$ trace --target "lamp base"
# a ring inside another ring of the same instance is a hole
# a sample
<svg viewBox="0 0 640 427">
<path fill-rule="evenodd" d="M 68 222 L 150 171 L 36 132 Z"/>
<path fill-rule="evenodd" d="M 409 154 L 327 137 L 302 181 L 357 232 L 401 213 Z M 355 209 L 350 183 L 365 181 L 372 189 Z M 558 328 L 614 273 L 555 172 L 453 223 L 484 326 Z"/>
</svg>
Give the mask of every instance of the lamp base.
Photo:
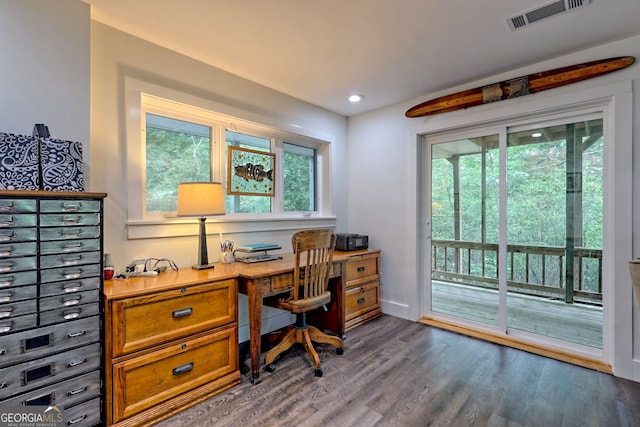
<svg viewBox="0 0 640 427">
<path fill-rule="evenodd" d="M 192 266 L 192 269 L 198 270 L 211 269 L 215 268 L 214 264 L 197 264 Z"/>
</svg>

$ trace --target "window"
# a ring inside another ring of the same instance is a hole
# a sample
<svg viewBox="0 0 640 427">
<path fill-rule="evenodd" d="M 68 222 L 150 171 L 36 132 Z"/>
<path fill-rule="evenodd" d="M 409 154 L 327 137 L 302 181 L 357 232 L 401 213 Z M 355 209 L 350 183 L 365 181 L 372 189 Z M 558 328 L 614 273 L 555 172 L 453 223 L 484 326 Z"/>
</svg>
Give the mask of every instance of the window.
<svg viewBox="0 0 640 427">
<path fill-rule="evenodd" d="M 131 120 L 128 128 L 130 141 L 127 145 L 127 160 L 132 177 L 139 176 L 139 180 L 130 179 L 129 194 L 129 222 L 165 221 L 175 215 L 178 183 L 192 181 L 219 181 L 227 188 L 227 149 L 232 146 L 273 153 L 276 159 L 274 178 L 275 197 L 244 195 L 227 195 L 226 206 L 227 216 L 234 215 L 267 220 L 277 216 L 321 216 L 330 211 L 328 188 L 329 174 L 328 168 L 329 142 L 230 117 L 196 106 L 189 105 L 138 92 L 141 131 L 138 135 L 133 132 L 135 121 Z"/>
</svg>

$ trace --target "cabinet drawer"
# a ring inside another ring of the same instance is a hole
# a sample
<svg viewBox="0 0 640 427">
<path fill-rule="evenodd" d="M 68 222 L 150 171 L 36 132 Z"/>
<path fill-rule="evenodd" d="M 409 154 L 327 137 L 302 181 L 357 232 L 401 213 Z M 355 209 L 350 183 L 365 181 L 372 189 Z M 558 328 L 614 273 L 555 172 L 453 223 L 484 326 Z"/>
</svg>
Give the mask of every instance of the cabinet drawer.
<svg viewBox="0 0 640 427">
<path fill-rule="evenodd" d="M 44 326 L 59 323 L 66 322 L 99 314 L 99 302 L 87 304 L 78 305 L 47 311 L 42 311 L 40 314 L 40 325 Z"/>
<path fill-rule="evenodd" d="M 30 405 L 58 406 L 65 409 L 65 415 L 67 414 L 66 408 L 99 396 L 100 394 L 100 371 L 96 371 L 82 375 L 51 385 L 40 388 L 8 399 L 2 402 L 3 405 L 13 406 Z"/>
<path fill-rule="evenodd" d="M 94 239 L 100 237 L 100 230 L 99 226 L 71 226 L 67 227 L 53 227 L 40 229 L 40 238 L 41 242 L 47 241 L 60 240 L 89 239 Z"/>
<path fill-rule="evenodd" d="M 100 239 L 82 239 L 80 240 L 47 241 L 40 243 L 40 255 L 62 254 L 66 254 L 80 252 L 100 251 Z"/>
<path fill-rule="evenodd" d="M 18 243 L 0 244 L 0 258 L 6 258 L 17 257 L 21 256 L 34 255 L 37 253 L 36 244 L 35 242 L 25 242 L 23 243 Z"/>
<path fill-rule="evenodd" d="M 34 329 L 4 336 L 0 341 L 0 367 L 12 365 L 28 359 L 42 357 L 71 348 L 86 345 L 100 340 L 100 320 L 97 316 L 62 324 Z"/>
<path fill-rule="evenodd" d="M 167 348 L 121 362 L 113 365 L 113 420 L 117 421 L 140 412 L 166 400 L 229 374 L 238 369 L 237 332 L 235 326 L 205 336 L 177 343 Z"/>
<path fill-rule="evenodd" d="M 34 269 L 30 271 L 27 271 L 15 273 L 7 272 L 9 273 L 0 273 L 0 289 L 4 289 L 13 287 L 18 286 L 34 284 L 34 285 L 38 283 L 37 278 L 37 273 Z"/>
<path fill-rule="evenodd" d="M 100 200 L 84 200 L 72 199 L 63 200 L 57 199 L 59 200 L 40 200 L 40 211 L 43 213 L 54 213 L 99 212 L 100 210 Z"/>
<path fill-rule="evenodd" d="M 33 299 L 37 298 L 37 285 L 33 285 L 4 288 L 0 287 L 0 311 L 3 304 L 7 304 L 25 300 Z"/>
<path fill-rule="evenodd" d="M 7 213 L 36 213 L 36 200 L 32 199 L 2 199 L 0 202 L 0 213 L 4 214 Z"/>
<path fill-rule="evenodd" d="M 37 299 L 32 299 L 30 300 L 11 303 L 0 304 L 0 320 L 10 319 L 15 317 L 37 312 Z"/>
<path fill-rule="evenodd" d="M 0 277 L 4 276 L 4 274 L 18 272 L 22 271 L 35 270 L 37 265 L 37 258 L 34 256 L 30 257 L 12 258 L 4 258 L 0 259 Z"/>
<path fill-rule="evenodd" d="M 373 281 L 357 287 L 351 288 L 346 291 L 345 314 L 345 320 L 348 321 L 364 313 L 379 307 L 380 306 L 379 289 L 379 281 Z"/>
<path fill-rule="evenodd" d="M 17 365 L 5 368 L 0 370 L 0 399 L 2 399 L 28 391 L 41 386 L 52 384 L 61 380 L 92 371 L 100 368 L 101 349 L 98 342 L 86 347 L 72 350 L 42 358 L 33 360 Z"/>
<path fill-rule="evenodd" d="M 90 290 L 92 291 L 70 293 L 62 294 L 44 298 L 41 298 L 40 303 L 40 310 L 44 311 L 67 308 L 99 301 L 99 290 Z"/>
<path fill-rule="evenodd" d="M 99 213 L 79 213 L 77 214 L 42 214 L 40 217 L 40 223 L 41 227 L 64 227 L 87 226 L 99 225 L 100 221 Z"/>
<path fill-rule="evenodd" d="M 34 313 L 29 315 L 13 317 L 5 319 L 0 319 L 0 335 L 5 334 L 11 333 L 27 329 L 37 327 L 37 315 L 38 314 Z M 2 349 L 0 344 L 0 351 L 4 350 Z M 2 361 L 0 357 L 0 366 Z"/>
<path fill-rule="evenodd" d="M 99 277 L 101 273 L 100 266 L 99 264 L 95 264 L 91 265 L 84 265 L 63 267 L 41 270 L 41 283 L 46 283 L 58 281 L 65 281 L 74 280 L 92 277 Z"/>
<path fill-rule="evenodd" d="M 233 279 L 201 285 L 181 288 L 144 296 L 129 298 L 112 302 L 112 319 L 113 327 L 111 328 L 114 357 L 150 347 L 210 329 L 226 325 L 236 321 L 237 305 L 236 283 Z"/>
<path fill-rule="evenodd" d="M 37 228 L 34 227 L 30 228 L 12 228 L 0 229 L 0 242 L 6 243 L 7 242 L 17 242 L 36 241 L 37 233 Z"/>
<path fill-rule="evenodd" d="M 78 292 L 93 290 L 100 290 L 100 277 L 93 277 L 91 278 L 81 279 L 58 282 L 46 283 L 42 283 L 40 287 L 40 297 L 46 297 L 54 295 L 68 294 Z"/>
<path fill-rule="evenodd" d="M 349 259 L 346 266 L 347 272 L 346 277 L 347 283 L 356 280 L 364 280 L 379 276 L 378 265 L 379 267 L 378 259 L 379 259 L 377 254 L 371 254 L 369 255 L 364 255 L 352 258 Z"/>
<path fill-rule="evenodd" d="M 47 255 L 40 257 L 41 268 L 44 269 L 60 267 L 69 267 L 78 265 L 99 264 L 101 260 L 101 255 L 99 251 L 93 252 L 86 252 L 70 253 Z"/>
<path fill-rule="evenodd" d="M 34 214 L 6 214 L 0 213 L 0 228 L 16 228 L 31 227 L 35 227 L 37 223 L 37 216 Z"/>
</svg>

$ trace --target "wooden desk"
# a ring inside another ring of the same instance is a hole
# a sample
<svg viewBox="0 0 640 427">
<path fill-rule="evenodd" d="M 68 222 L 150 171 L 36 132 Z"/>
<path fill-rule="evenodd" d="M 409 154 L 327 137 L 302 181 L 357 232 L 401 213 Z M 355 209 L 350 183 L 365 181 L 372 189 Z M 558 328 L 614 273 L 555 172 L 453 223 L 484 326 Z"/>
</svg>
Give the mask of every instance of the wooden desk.
<svg viewBox="0 0 640 427">
<path fill-rule="evenodd" d="M 246 294 L 248 298 L 251 374 L 251 380 L 254 385 L 260 383 L 261 328 L 263 298 L 285 292 L 290 289 L 293 282 L 294 255 L 290 253 L 281 255 L 283 259 L 249 264 L 238 262 L 227 264 L 216 264 L 216 272 L 221 273 L 236 273 L 238 277 L 239 292 Z M 309 313 L 309 321 L 319 328 L 331 331 L 341 337 L 345 336 L 345 277 L 347 270 L 346 265 L 349 260 L 368 254 L 378 254 L 380 250 L 361 250 L 346 252 L 338 251 L 334 253 L 330 284 L 332 299 L 327 312 Z"/>
</svg>

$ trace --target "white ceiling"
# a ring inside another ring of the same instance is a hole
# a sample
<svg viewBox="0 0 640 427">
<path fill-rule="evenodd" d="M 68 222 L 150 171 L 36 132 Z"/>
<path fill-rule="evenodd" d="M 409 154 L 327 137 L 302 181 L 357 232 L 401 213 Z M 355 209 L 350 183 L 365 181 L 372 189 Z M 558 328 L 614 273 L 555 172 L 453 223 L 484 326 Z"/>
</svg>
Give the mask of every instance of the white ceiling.
<svg viewBox="0 0 640 427">
<path fill-rule="evenodd" d="M 250 80 L 343 115 L 350 116 L 507 71 L 588 47 L 640 34 L 640 0 L 591 0 L 589 5 L 542 20 L 515 31 L 510 30 L 505 19 L 548 3 L 553 0 L 204 0 L 83 0 L 91 5 L 91 15 L 93 19 Z M 355 106 L 346 99 L 353 92 L 364 94 L 365 100 Z"/>
</svg>

